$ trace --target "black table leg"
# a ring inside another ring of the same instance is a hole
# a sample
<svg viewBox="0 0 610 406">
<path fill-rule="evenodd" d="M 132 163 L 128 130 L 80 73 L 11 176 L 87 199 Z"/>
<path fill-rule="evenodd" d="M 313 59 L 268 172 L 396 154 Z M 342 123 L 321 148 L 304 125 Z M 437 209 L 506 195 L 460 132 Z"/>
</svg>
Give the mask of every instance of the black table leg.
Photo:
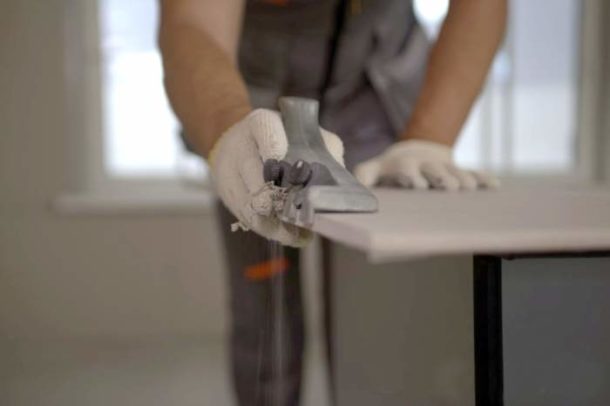
<svg viewBox="0 0 610 406">
<path fill-rule="evenodd" d="M 475 355 L 475 397 L 477 406 L 498 406 L 503 405 L 503 359 L 502 334 L 501 260 L 497 257 L 485 256 L 475 256 L 473 281 L 474 287 L 474 325 Z"/>
</svg>

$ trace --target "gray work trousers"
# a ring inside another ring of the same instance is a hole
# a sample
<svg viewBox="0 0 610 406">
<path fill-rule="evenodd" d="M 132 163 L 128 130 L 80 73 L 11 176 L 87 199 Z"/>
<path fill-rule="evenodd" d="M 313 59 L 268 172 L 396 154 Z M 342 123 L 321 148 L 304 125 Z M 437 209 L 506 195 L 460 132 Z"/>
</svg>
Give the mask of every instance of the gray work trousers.
<svg viewBox="0 0 610 406">
<path fill-rule="evenodd" d="M 339 24 L 335 16 L 337 0 L 310 1 L 308 7 L 273 7 L 263 2 L 248 2 L 239 52 L 239 67 L 248 86 L 252 106 L 264 108 L 275 108 L 277 98 L 283 95 L 315 98 L 323 101 L 319 119 L 323 127 L 342 136 L 345 148 L 345 162 L 348 169 L 379 154 L 395 141 L 396 135 L 401 132 L 410 113 L 422 79 L 429 42 L 416 22 L 410 1 L 392 0 L 362 2 L 362 12 L 348 12 L 347 2 L 343 1 L 346 17 L 344 24 Z M 297 406 L 299 401 L 305 333 L 298 250 L 285 247 L 283 253 L 285 271 L 266 277 L 256 277 L 256 267 L 271 260 L 270 242 L 252 232 L 230 232 L 230 225 L 236 219 L 221 205 L 219 216 L 228 259 L 231 319 L 231 356 L 235 389 L 239 406 Z M 323 266 L 322 272 L 327 351 L 329 364 L 332 369 L 330 283 L 329 266 Z M 283 306 L 281 345 L 277 346 L 274 315 Z M 283 302 L 279 305 L 274 295 L 279 285 L 283 288 Z M 338 41 L 333 56 L 330 52 L 332 38 Z M 278 368 L 282 371 L 280 381 L 276 379 Z M 277 368 L 277 358 L 281 358 L 281 367 Z M 330 255 L 327 248 L 322 254 Z"/>
<path fill-rule="evenodd" d="M 239 406 L 295 406 L 299 404 L 305 339 L 304 310 L 302 299 L 299 249 L 284 247 L 278 253 L 270 251 L 271 243 L 253 232 L 231 232 L 230 224 L 236 222 L 235 217 L 220 203 L 218 213 L 226 251 L 229 271 L 231 327 L 230 338 L 231 365 L 235 392 Z M 328 361 L 331 368 L 331 338 L 330 282 L 328 267 L 324 267 L 324 272 L 322 276 Z M 266 275 L 261 271 L 269 260 L 279 260 L 282 268 L 278 273 Z M 281 345 L 277 345 L 276 327 L 280 326 Z M 278 284 L 281 284 L 281 303 L 278 299 Z M 283 317 L 280 323 L 274 318 L 279 314 Z"/>
</svg>

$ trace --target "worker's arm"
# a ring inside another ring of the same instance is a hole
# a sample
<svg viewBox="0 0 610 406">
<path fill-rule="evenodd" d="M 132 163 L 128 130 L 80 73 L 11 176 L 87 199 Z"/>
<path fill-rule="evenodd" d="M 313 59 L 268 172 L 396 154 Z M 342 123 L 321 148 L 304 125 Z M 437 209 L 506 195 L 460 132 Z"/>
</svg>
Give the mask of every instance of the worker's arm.
<svg viewBox="0 0 610 406">
<path fill-rule="evenodd" d="M 507 13 L 507 0 L 450 0 L 449 10 L 437 40 L 430 53 L 424 82 L 412 114 L 399 141 L 382 154 L 355 167 L 355 174 L 364 185 L 373 185 L 383 180 L 388 180 L 403 187 L 419 189 L 469 190 L 494 187 L 499 183 L 493 177 L 481 172 L 462 169 L 454 164 L 452 148 L 473 104 L 483 85 L 495 53 L 503 37 Z"/>
<path fill-rule="evenodd" d="M 159 40 L 164 65 L 166 90 L 172 106 L 183 126 L 189 142 L 201 156 L 207 157 L 214 185 L 219 197 L 236 218 L 242 228 L 252 230 L 265 237 L 288 245 L 301 246 L 310 239 L 311 234 L 294 226 L 280 222 L 272 208 L 276 191 L 265 183 L 263 177 L 263 162 L 269 159 L 283 160 L 287 152 L 287 139 L 281 119 L 277 112 L 264 109 L 252 110 L 245 85 L 236 65 L 237 46 L 240 34 L 244 0 L 161 0 L 161 22 Z M 343 151 L 341 141 L 336 135 L 323 131 L 322 135 L 331 154 L 341 163 Z"/>
<path fill-rule="evenodd" d="M 403 136 L 404 139 L 421 139 L 452 146 L 455 142 L 472 106 L 484 83 L 491 63 L 504 35 L 507 13 L 507 0 L 450 0 L 449 9 L 438 38 L 431 51 L 424 83 L 414 109 Z"/>
<path fill-rule="evenodd" d="M 201 156 L 207 156 L 215 142 L 225 130 L 248 114 L 251 109 L 246 88 L 236 66 L 237 45 L 239 40 L 244 4 L 244 0 L 161 0 L 161 19 L 159 35 L 159 43 L 163 59 L 166 90 L 172 106 L 184 128 L 189 142 Z"/>
</svg>

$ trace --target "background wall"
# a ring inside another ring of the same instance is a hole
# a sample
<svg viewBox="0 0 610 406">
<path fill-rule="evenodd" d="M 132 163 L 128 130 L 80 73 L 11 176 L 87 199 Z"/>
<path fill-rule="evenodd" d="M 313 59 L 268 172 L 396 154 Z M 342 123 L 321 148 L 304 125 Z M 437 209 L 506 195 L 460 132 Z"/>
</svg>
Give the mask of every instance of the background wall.
<svg viewBox="0 0 610 406">
<path fill-rule="evenodd" d="M 52 201 L 61 194 L 77 190 L 84 170 L 82 157 L 87 136 L 74 130 L 73 122 L 81 117 L 68 111 L 67 76 L 64 62 L 66 47 L 64 9 L 67 2 L 58 0 L 0 1 L 0 337 L 43 338 L 48 337 L 186 335 L 210 333 L 221 334 L 224 321 L 224 275 L 213 211 L 202 209 L 199 213 L 163 212 L 137 214 L 62 216 L 52 209 Z"/>
<path fill-rule="evenodd" d="M 86 0 L 4 0 L 0 2 L 0 360 L 0 404 L 14 406 L 61 406 L 69 404 L 104 405 L 111 404 L 148 405 L 229 405 L 234 401 L 226 353 L 226 293 L 224 265 L 214 211 L 209 206 L 198 208 L 167 205 L 139 210 L 135 207 L 104 214 L 96 210 L 63 216 L 53 206 L 58 197 L 82 193 L 89 163 L 86 108 L 74 99 L 72 84 L 84 67 L 68 64 L 67 44 L 75 40 L 69 34 L 74 25 L 67 6 L 81 6 Z M 315 339 L 310 341 L 302 404 L 324 406 L 327 400 L 323 353 Z M 309 299 L 310 336 L 316 338 L 317 300 Z M 317 296 L 315 272 L 307 272 L 308 295 Z"/>
<path fill-rule="evenodd" d="M 602 46 L 601 55 L 601 64 L 602 74 L 600 79 L 601 85 L 601 99 L 599 103 L 600 107 L 598 117 L 602 120 L 598 134 L 598 138 L 600 146 L 597 159 L 598 167 L 597 177 L 605 182 L 606 184 L 610 182 L 610 84 L 606 79 L 610 70 L 610 34 L 610 24 L 605 23 L 610 20 L 610 3 L 606 2 L 602 2 L 600 7 L 601 13 L 602 29 L 600 34 L 602 38 L 600 42 Z"/>
<path fill-rule="evenodd" d="M 334 340 L 336 351 L 336 394 L 339 405 L 474 405 L 474 360 L 472 268 L 472 258 L 467 256 L 452 256 L 428 258 L 417 258 L 399 263 L 370 265 L 362 253 L 337 245 L 333 255 L 333 265 L 339 272 L 335 273 L 336 309 L 336 334 Z"/>
</svg>

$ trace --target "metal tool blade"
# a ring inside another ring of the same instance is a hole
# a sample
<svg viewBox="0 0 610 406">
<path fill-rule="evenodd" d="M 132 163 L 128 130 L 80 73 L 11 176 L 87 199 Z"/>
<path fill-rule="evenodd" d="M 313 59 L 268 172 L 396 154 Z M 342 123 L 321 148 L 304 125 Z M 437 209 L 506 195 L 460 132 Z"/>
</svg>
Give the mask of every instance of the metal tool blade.
<svg viewBox="0 0 610 406">
<path fill-rule="evenodd" d="M 279 106 L 288 141 L 288 149 L 286 157 L 282 161 L 282 174 L 287 175 L 289 170 L 300 171 L 299 162 L 304 162 L 312 172 L 306 182 L 299 183 L 299 180 L 289 183 L 289 176 L 285 176 L 282 186 L 290 188 L 284 208 L 279 217 L 284 221 L 303 227 L 309 228 L 313 225 L 315 213 L 326 212 L 374 212 L 378 210 L 378 200 L 367 188 L 360 184 L 350 172 L 335 160 L 327 149 L 319 129 L 318 116 L 319 104 L 316 100 L 292 97 L 284 97 L 279 100 Z M 304 177 L 304 174 L 295 174 L 292 178 Z"/>
</svg>

